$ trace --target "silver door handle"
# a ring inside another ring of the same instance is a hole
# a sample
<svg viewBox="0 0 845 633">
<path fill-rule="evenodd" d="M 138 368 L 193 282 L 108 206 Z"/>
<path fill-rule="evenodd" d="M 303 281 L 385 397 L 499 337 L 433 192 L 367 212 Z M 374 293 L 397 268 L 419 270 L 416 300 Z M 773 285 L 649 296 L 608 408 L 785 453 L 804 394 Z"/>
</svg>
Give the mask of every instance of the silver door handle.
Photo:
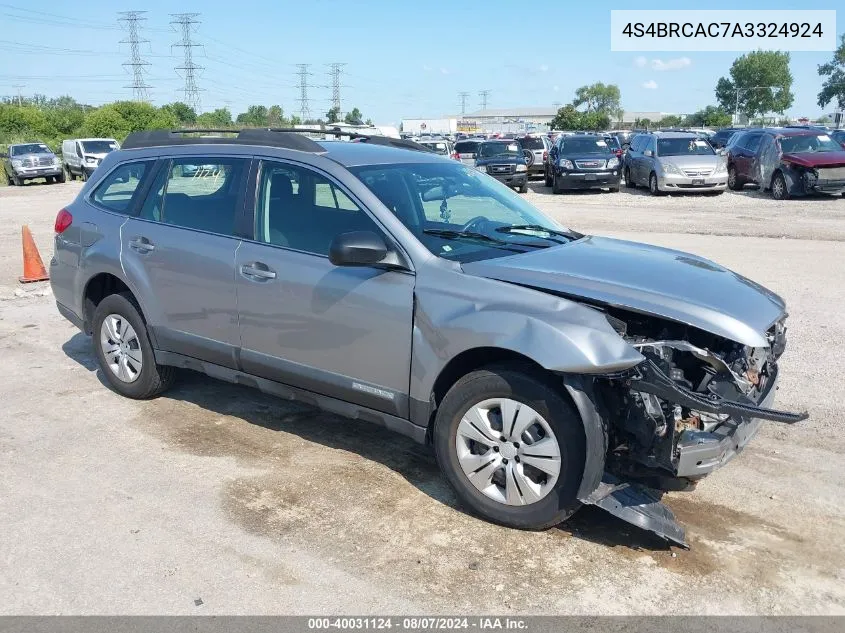
<svg viewBox="0 0 845 633">
<path fill-rule="evenodd" d="M 268 269 L 258 267 L 251 264 L 246 264 L 241 267 L 241 273 L 246 276 L 262 279 L 276 279 L 276 272 Z"/>
<path fill-rule="evenodd" d="M 152 251 L 155 249 L 155 246 L 145 238 L 136 238 L 129 241 L 129 246 L 135 250 L 144 253 Z"/>
</svg>

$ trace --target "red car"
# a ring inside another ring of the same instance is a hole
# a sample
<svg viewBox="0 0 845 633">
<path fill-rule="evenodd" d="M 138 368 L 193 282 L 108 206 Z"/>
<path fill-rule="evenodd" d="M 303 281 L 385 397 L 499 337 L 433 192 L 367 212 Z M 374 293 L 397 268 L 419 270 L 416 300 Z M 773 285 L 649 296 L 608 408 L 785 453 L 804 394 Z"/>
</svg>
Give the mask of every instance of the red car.
<svg viewBox="0 0 845 633">
<path fill-rule="evenodd" d="M 845 193 L 845 149 L 825 131 L 805 128 L 799 129 L 780 128 L 770 129 L 748 129 L 730 146 L 727 153 L 728 169 L 728 185 L 731 189 L 738 190 L 748 183 L 758 184 L 763 190 L 770 190 L 774 199 L 781 200 L 796 195 L 819 193 L 838 195 Z"/>
</svg>

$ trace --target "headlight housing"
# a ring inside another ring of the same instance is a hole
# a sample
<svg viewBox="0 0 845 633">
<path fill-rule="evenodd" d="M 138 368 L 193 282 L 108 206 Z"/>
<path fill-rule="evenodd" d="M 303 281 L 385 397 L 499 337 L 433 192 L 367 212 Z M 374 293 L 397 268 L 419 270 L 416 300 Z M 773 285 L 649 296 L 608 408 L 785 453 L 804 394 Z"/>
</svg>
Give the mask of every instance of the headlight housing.
<svg viewBox="0 0 845 633">
<path fill-rule="evenodd" d="M 97 158 L 93 157 L 87 157 L 86 156 L 85 161 L 87 164 L 96 164 L 97 162 Z"/>
<path fill-rule="evenodd" d="M 662 168 L 665 173 L 674 175 L 685 176 L 684 172 L 679 168 L 672 163 L 668 162 L 664 162 L 666 163 L 661 163 Z"/>
<path fill-rule="evenodd" d="M 523 172 L 527 171 L 527 165 L 523 163 L 517 164 L 516 171 L 517 172 Z"/>
<path fill-rule="evenodd" d="M 23 161 L 18 159 L 13 159 L 11 162 L 12 167 L 16 169 L 20 169 L 23 165 Z"/>
<path fill-rule="evenodd" d="M 480 165 L 476 164 L 475 169 L 480 172 L 485 173 L 486 173 L 486 166 L 484 165 Z"/>
<path fill-rule="evenodd" d="M 606 168 L 615 168 L 619 166 L 619 159 L 616 157 L 614 157 L 607 160 Z"/>
<path fill-rule="evenodd" d="M 725 162 L 719 162 L 716 167 L 713 173 L 716 174 L 720 174 L 727 173 L 727 163 Z"/>
<path fill-rule="evenodd" d="M 573 162 L 567 159 L 560 159 L 559 162 L 559 167 L 562 169 L 566 169 L 570 170 L 574 169 L 574 165 Z"/>
</svg>

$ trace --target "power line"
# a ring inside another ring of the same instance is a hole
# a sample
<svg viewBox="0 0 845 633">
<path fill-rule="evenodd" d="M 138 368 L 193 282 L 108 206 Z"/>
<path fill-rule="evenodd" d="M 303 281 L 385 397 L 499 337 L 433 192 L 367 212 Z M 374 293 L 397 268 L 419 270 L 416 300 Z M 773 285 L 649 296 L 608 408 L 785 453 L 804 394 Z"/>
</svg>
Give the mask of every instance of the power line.
<svg viewBox="0 0 845 633">
<path fill-rule="evenodd" d="M 327 65 L 330 67 L 330 73 L 332 80 L 332 106 L 337 112 L 339 117 L 341 110 L 341 105 L 340 90 L 341 86 L 340 81 L 340 76 L 342 71 L 342 67 L 346 65 L 345 63 L 339 63 L 335 62 Z"/>
<path fill-rule="evenodd" d="M 479 91 L 478 95 L 480 96 L 481 100 L 481 110 L 486 110 L 487 106 L 488 98 L 492 90 L 483 90 Z"/>
<path fill-rule="evenodd" d="M 310 118 L 310 110 L 308 94 L 308 84 L 307 77 L 312 74 L 307 71 L 310 64 L 303 64 L 305 63 L 296 65 L 298 69 L 300 97 L 299 96 L 300 108 L 300 118 L 304 121 Z"/>
<path fill-rule="evenodd" d="M 170 23 L 181 32 L 181 40 L 171 46 L 176 47 L 182 47 L 184 51 L 183 65 L 174 68 L 177 72 L 182 71 L 184 82 L 184 102 L 199 114 L 201 104 L 199 94 L 201 90 L 197 87 L 195 74 L 205 68 L 193 63 L 193 49 L 202 45 L 191 42 L 191 37 L 195 27 L 200 22 L 196 19 L 200 13 L 181 13 L 170 15 L 174 18 Z"/>
<path fill-rule="evenodd" d="M 130 61 L 122 63 L 124 67 L 131 67 L 133 76 L 132 86 L 124 86 L 132 88 L 134 100 L 146 102 L 150 100 L 148 90 L 151 86 L 146 83 L 144 75 L 149 64 L 141 58 L 140 49 L 140 43 L 149 43 L 149 40 L 142 39 L 139 34 L 139 24 L 147 20 L 143 15 L 147 11 L 126 11 L 117 13 L 121 16 L 118 21 L 124 24 L 128 32 L 128 39 L 121 40 L 121 43 L 128 43 L 130 47 Z"/>
<path fill-rule="evenodd" d="M 467 92 L 459 92 L 459 97 L 461 101 L 461 115 L 464 115 L 466 111 L 466 105 L 468 96 L 469 98 L 469 93 Z"/>
</svg>

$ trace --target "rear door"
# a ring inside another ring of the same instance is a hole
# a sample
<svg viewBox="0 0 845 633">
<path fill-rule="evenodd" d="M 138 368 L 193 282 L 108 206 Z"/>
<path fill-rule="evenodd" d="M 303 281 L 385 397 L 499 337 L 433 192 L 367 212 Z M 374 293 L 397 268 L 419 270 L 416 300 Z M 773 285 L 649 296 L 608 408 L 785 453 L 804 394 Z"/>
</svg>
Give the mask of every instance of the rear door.
<svg viewBox="0 0 845 633">
<path fill-rule="evenodd" d="M 329 245 L 338 234 L 353 231 L 372 231 L 390 238 L 341 185 L 326 174 L 301 164 L 274 159 L 260 160 L 255 184 L 248 188 L 256 192 L 254 239 L 244 240 L 236 255 L 236 281 L 242 351 L 241 360 L 244 371 L 289 385 L 407 418 L 413 320 L 414 275 L 410 272 L 367 267 L 335 267 L 328 259 Z"/>
<path fill-rule="evenodd" d="M 750 133 L 738 143 L 738 149 L 734 163 L 737 174 L 743 181 L 756 184 L 758 175 L 753 168 L 754 164 L 753 159 L 760 144 L 762 136 L 760 133 Z"/>
<path fill-rule="evenodd" d="M 235 293 L 235 256 L 240 240 L 236 235 L 236 222 L 242 206 L 250 158 L 218 156 L 181 157 L 160 160 L 156 175 L 137 217 L 130 218 L 122 229 L 122 248 L 121 261 L 130 283 L 142 304 L 159 349 L 235 368 L 239 342 Z"/>
</svg>

